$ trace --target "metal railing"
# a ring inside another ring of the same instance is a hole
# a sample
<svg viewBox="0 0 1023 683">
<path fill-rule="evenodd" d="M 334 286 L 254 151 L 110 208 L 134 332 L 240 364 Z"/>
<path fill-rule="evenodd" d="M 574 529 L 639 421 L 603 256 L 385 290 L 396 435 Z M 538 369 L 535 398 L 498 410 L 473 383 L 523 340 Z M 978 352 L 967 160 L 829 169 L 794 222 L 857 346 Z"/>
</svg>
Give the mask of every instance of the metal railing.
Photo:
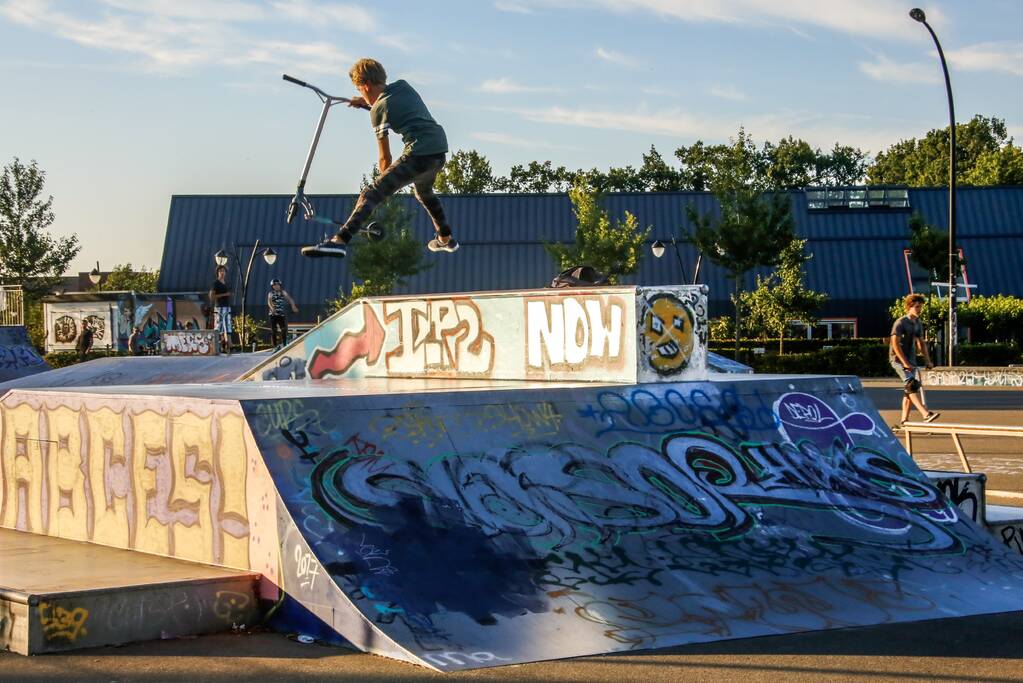
<svg viewBox="0 0 1023 683">
<path fill-rule="evenodd" d="M 0 285 L 0 326 L 19 326 L 24 325 L 24 298 L 22 289 L 20 285 Z"/>
<path fill-rule="evenodd" d="M 906 451 L 913 457 L 912 442 L 912 434 L 945 434 L 950 436 L 966 473 L 972 473 L 972 469 L 959 436 L 995 436 L 1023 438 L 1023 427 L 1015 426 L 1005 426 L 962 424 L 913 422 L 904 422 L 902 426 Z M 990 490 L 989 493 L 997 495 L 1019 495 L 1012 492 Z"/>
</svg>

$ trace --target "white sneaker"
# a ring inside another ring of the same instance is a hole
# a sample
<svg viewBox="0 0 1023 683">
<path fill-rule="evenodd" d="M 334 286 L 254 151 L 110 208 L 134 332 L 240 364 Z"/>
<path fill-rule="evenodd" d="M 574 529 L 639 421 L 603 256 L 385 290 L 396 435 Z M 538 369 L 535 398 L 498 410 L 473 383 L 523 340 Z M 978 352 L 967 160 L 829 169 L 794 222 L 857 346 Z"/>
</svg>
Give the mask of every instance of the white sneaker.
<svg viewBox="0 0 1023 683">
<path fill-rule="evenodd" d="M 445 252 L 452 253 L 458 250 L 460 245 L 453 237 L 450 237 L 446 243 L 442 243 L 438 237 L 435 237 L 428 242 L 427 248 L 432 252 Z"/>
</svg>

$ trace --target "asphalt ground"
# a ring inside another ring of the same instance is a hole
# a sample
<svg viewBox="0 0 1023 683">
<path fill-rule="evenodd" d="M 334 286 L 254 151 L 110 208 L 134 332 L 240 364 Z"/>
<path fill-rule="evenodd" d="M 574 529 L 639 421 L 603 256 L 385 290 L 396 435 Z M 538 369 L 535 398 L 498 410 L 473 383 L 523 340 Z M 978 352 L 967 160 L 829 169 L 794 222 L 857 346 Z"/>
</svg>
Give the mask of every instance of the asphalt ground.
<svg viewBox="0 0 1023 683">
<path fill-rule="evenodd" d="M 564 660 L 457 673 L 443 674 L 380 657 L 317 644 L 302 644 L 281 634 L 256 632 L 217 635 L 85 650 L 67 654 L 26 657 L 0 652 L 0 681 L 123 683 L 138 681 L 223 682 L 242 680 L 317 682 L 323 681 L 408 682 L 445 679 L 567 682 L 656 681 L 1023 681 L 1023 612 L 992 615 L 716 642 L 651 651 Z M 941 422 L 1023 426 L 1023 389 L 940 387 L 926 391 L 930 408 L 942 412 Z M 1023 493 L 1023 439 L 980 437 L 963 441 L 974 470 L 989 472 L 989 487 Z M 960 469 L 949 436 L 914 436 L 914 453 L 920 466 L 930 469 Z M 902 393 L 898 380 L 864 380 L 864 387 L 888 424 L 897 423 Z M 1023 506 L 1023 500 L 996 501 Z"/>
</svg>

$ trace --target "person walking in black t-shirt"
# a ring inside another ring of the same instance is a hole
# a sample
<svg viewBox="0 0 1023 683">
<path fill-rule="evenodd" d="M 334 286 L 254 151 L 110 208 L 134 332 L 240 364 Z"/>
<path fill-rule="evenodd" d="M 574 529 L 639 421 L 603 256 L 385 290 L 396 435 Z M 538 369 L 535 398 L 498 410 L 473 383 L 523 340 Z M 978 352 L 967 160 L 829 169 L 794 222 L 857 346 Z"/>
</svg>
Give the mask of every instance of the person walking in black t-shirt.
<svg viewBox="0 0 1023 683">
<path fill-rule="evenodd" d="M 82 329 L 76 344 L 76 348 L 80 362 L 85 361 L 87 356 L 93 345 L 94 337 L 94 332 L 88 320 L 83 318 L 82 323 Z"/>
<path fill-rule="evenodd" d="M 924 332 L 920 316 L 926 298 L 919 294 L 910 294 L 905 298 L 904 305 L 906 314 L 895 321 L 890 336 L 889 359 L 890 363 L 904 383 L 904 394 L 902 402 L 900 424 L 908 420 L 911 407 L 916 407 L 925 422 L 933 422 L 940 414 L 929 410 L 921 393 L 921 384 L 917 362 L 917 350 L 919 350 L 927 368 L 933 368 L 926 345 L 923 340 Z"/>
</svg>

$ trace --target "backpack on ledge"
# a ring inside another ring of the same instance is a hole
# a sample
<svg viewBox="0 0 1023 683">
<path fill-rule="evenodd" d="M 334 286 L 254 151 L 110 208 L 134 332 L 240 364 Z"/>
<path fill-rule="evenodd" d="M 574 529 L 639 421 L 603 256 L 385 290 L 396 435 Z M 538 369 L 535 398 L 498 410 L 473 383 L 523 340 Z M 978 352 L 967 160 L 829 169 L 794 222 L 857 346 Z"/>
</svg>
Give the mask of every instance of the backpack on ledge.
<svg viewBox="0 0 1023 683">
<path fill-rule="evenodd" d="M 575 266 L 565 270 L 552 279 L 549 287 L 554 288 L 583 287 L 601 286 L 609 284 L 607 276 L 591 266 L 585 265 Z"/>
</svg>

